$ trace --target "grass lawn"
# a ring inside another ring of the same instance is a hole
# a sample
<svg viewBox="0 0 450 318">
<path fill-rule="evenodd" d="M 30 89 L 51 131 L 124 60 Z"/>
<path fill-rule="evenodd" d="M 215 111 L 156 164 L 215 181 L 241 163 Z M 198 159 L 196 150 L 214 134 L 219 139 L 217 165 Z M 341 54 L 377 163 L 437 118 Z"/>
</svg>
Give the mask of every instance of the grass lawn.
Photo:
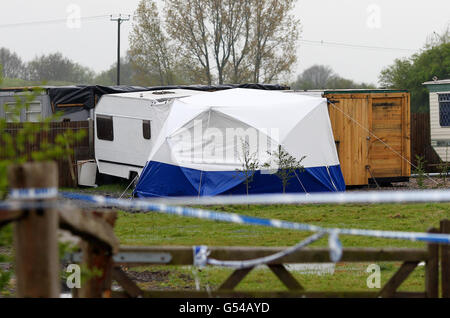
<svg viewBox="0 0 450 318">
<path fill-rule="evenodd" d="M 309 233 L 253 226 L 240 225 L 151 213 L 143 214 L 132 214 L 121 212 L 115 227 L 115 231 L 122 245 L 179 245 L 242 246 L 292 246 L 309 235 Z M 424 232 L 431 227 L 438 227 L 441 219 L 450 218 L 450 204 L 430 204 L 411 205 L 332 205 L 310 206 L 216 206 L 210 208 L 217 211 L 232 212 L 266 218 L 274 218 L 329 227 L 352 228 Z M 195 289 L 195 278 L 199 282 L 202 289 L 218 287 L 232 271 L 228 269 L 208 267 L 200 271 L 188 266 L 151 266 L 143 268 L 134 268 L 130 270 L 158 275 L 159 279 L 149 282 L 141 283 L 142 287 L 156 289 Z M 338 263 L 335 268 L 334 273 L 321 276 L 301 273 L 296 271 L 291 271 L 306 289 L 312 291 L 374 291 L 367 288 L 366 281 L 370 274 L 366 272 L 368 264 L 356 263 Z M 257 268 L 249 274 L 236 290 L 280 291 L 286 289 L 267 268 Z M 343 247 L 426 247 L 423 243 L 398 240 L 390 240 L 367 237 L 341 236 Z M 424 266 L 419 266 L 398 290 L 413 291 L 424 291 Z M 382 286 L 390 278 L 399 267 L 401 263 L 380 263 Z M 327 246 L 327 239 L 323 238 L 311 246 Z"/>
</svg>

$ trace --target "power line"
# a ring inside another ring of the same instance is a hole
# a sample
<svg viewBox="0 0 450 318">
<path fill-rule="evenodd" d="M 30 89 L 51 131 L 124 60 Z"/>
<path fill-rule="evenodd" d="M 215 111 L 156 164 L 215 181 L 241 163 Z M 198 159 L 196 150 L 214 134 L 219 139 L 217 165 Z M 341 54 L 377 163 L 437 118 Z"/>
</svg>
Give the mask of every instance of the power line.
<svg viewBox="0 0 450 318">
<path fill-rule="evenodd" d="M 307 45 L 318 46 L 323 46 L 342 47 L 347 48 L 366 49 L 375 50 L 394 51 L 398 51 L 413 52 L 418 50 L 406 48 L 387 47 L 381 46 L 374 46 L 358 44 L 350 43 L 328 41 L 318 40 L 313 40 L 301 39 L 300 42 Z M 26 26 L 43 25 L 50 24 L 63 23 L 67 21 L 67 18 L 59 18 L 57 19 L 46 20 L 36 21 L 24 22 L 5 24 L 0 24 L 0 29 L 6 28 L 10 28 Z M 130 15 L 126 15 L 124 16 L 120 15 L 115 19 L 113 20 L 111 15 L 98 15 L 94 16 L 81 17 L 80 20 L 86 21 L 100 19 L 110 17 L 112 21 L 118 21 L 119 18 L 122 21 L 127 21 L 130 19 Z"/>
<path fill-rule="evenodd" d="M 340 47 L 355 48 L 364 49 L 381 50 L 402 51 L 412 51 L 410 52 L 416 51 L 415 49 L 401 48 L 388 47 L 363 45 L 347 43 L 340 42 L 336 42 L 311 40 L 301 39 L 300 42 L 317 46 L 329 46 Z"/>
<path fill-rule="evenodd" d="M 41 25 L 49 24 L 62 23 L 67 21 L 67 18 L 60 18 L 58 19 L 44 20 L 38 21 L 22 22 L 18 23 L 2 24 L 1 23 L 0 28 L 11 28 L 24 26 Z M 109 17 L 109 15 L 98 15 L 96 16 L 80 17 L 80 20 L 84 20 L 84 21 L 88 20 L 92 20 Z"/>
</svg>

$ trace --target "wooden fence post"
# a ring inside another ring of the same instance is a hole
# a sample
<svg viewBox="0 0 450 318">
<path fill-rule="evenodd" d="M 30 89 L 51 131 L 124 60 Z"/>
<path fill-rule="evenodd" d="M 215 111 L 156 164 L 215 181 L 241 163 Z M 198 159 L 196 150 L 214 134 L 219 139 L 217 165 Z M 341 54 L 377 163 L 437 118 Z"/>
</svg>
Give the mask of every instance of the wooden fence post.
<svg viewBox="0 0 450 318">
<path fill-rule="evenodd" d="M 16 297 L 51 298 L 59 297 L 60 290 L 59 279 L 59 274 L 60 270 L 59 265 L 57 232 L 58 228 L 58 215 L 56 209 L 47 208 L 43 209 L 31 209 L 24 211 L 25 215 L 16 222 L 14 228 L 15 268 L 17 280 Z M 58 188 L 58 172 L 56 162 L 31 162 L 23 164 L 10 166 L 8 173 L 8 177 L 9 183 L 12 189 L 50 188 Z M 44 200 L 49 201 L 54 199 Z"/>
<path fill-rule="evenodd" d="M 428 244 L 428 250 L 429 258 L 426 262 L 425 284 L 426 296 L 428 298 L 439 298 L 439 244 Z M 439 233 L 439 230 L 435 228 L 431 228 L 427 233 Z"/>
<path fill-rule="evenodd" d="M 76 296 L 84 298 L 100 298 L 104 297 L 109 298 L 111 295 L 111 289 L 113 265 L 113 251 L 109 248 L 105 248 L 105 246 L 91 241 L 84 240 L 81 245 L 84 269 L 84 270 L 88 269 L 90 271 L 100 270 L 99 276 L 88 277 L 82 284 L 81 288 Z M 117 213 L 110 211 L 105 211 L 101 212 L 93 212 L 94 215 L 104 220 L 113 227 L 117 218 Z M 90 275 L 94 273 L 89 273 Z"/>
<path fill-rule="evenodd" d="M 450 245 L 441 245 L 441 273 L 442 273 L 441 277 L 442 297 L 445 298 L 450 298 Z M 440 222 L 440 233 L 450 234 L 450 219 L 445 219 Z"/>
</svg>

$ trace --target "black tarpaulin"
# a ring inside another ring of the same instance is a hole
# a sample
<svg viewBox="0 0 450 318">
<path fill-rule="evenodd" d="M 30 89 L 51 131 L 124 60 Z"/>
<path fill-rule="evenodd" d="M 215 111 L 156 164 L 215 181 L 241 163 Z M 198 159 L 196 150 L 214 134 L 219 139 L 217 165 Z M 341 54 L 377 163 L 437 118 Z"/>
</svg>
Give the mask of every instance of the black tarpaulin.
<svg viewBox="0 0 450 318">
<path fill-rule="evenodd" d="M 187 89 L 201 91 L 213 91 L 237 88 L 246 88 L 266 90 L 286 90 L 290 87 L 276 84 L 226 84 L 222 85 L 181 85 L 159 86 L 151 87 L 129 86 L 99 86 L 101 85 L 89 86 L 80 85 L 78 86 L 71 86 L 53 87 L 47 88 L 51 103 L 54 110 L 67 112 L 79 110 L 81 108 L 86 109 L 90 109 L 94 108 L 101 96 L 107 94 L 125 93 L 134 92 L 159 90 L 178 89 Z"/>
</svg>

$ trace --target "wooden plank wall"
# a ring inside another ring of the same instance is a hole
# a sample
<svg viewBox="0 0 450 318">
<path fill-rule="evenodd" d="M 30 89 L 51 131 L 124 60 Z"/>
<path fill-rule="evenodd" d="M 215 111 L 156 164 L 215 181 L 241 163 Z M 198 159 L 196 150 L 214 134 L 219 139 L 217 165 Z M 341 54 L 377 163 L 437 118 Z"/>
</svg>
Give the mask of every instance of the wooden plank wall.
<svg viewBox="0 0 450 318">
<path fill-rule="evenodd" d="M 329 107 L 330 119 L 332 125 L 344 178 L 347 185 L 366 185 L 369 178 L 393 178 L 410 176 L 410 128 L 409 93 L 330 93 L 325 96 L 334 104 Z"/>
<path fill-rule="evenodd" d="M 59 173 L 59 187 L 69 187 L 76 186 L 77 171 L 76 160 L 85 160 L 94 158 L 92 143 L 89 142 L 89 121 L 75 121 L 73 122 L 56 122 L 50 123 L 50 129 L 46 132 L 42 132 L 42 123 L 36 123 L 36 141 L 33 143 L 27 143 L 25 148 L 23 154 L 31 158 L 31 152 L 38 150 L 41 143 L 47 141 L 53 144 L 57 136 L 69 130 L 76 132 L 81 130 L 85 130 L 85 137 L 81 140 L 77 141 L 73 146 L 73 156 L 62 158 L 57 161 Z M 23 128 L 23 123 L 8 123 L 5 132 L 10 134 L 15 139 L 19 130 Z M 0 158 L 4 158 L 3 147 L 0 147 Z M 72 171 L 75 177 L 75 181 L 72 179 L 71 166 L 74 167 Z"/>
<path fill-rule="evenodd" d="M 367 184 L 368 177 L 366 169 L 368 162 L 368 148 L 367 133 L 358 125 L 365 127 L 370 127 L 369 123 L 370 119 L 370 112 L 368 100 L 364 98 L 348 98 L 348 95 L 333 95 L 327 96 L 333 104 L 328 106 L 330 118 L 336 143 L 342 171 L 346 185 L 362 185 Z"/>
<path fill-rule="evenodd" d="M 424 156 L 427 164 L 426 169 L 427 172 L 438 172 L 436 165 L 440 163 L 440 158 L 432 147 L 431 145 L 430 128 L 430 117 L 428 113 L 411 113 L 411 155 L 413 164 L 417 165 L 416 155 Z"/>
<path fill-rule="evenodd" d="M 403 171 L 405 159 L 400 156 L 401 155 L 409 160 L 405 150 L 404 140 L 410 136 L 405 136 L 405 132 L 403 129 L 405 122 L 402 117 L 407 115 L 403 113 L 406 107 L 404 104 L 404 98 L 394 98 L 390 97 L 386 98 L 372 98 L 372 125 L 371 132 L 381 140 L 379 140 L 371 136 L 369 155 L 370 168 L 374 176 L 381 178 L 384 177 L 392 177 L 408 175 L 408 171 Z M 385 145 L 388 144 L 390 148 Z"/>
</svg>

